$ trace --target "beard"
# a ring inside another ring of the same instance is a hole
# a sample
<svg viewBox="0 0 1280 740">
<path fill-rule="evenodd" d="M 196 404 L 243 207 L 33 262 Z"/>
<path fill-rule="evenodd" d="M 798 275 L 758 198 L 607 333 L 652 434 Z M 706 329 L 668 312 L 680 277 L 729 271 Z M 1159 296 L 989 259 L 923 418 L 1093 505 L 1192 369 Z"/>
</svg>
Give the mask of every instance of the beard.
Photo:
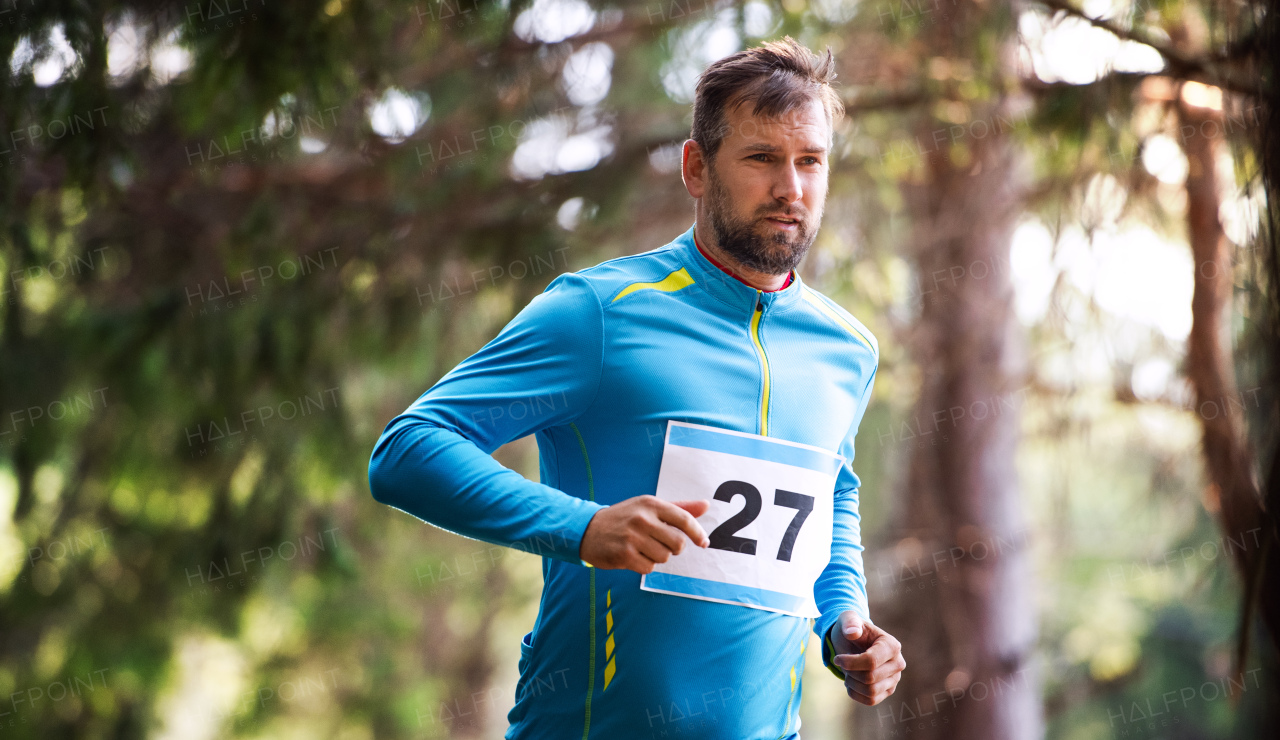
<svg viewBox="0 0 1280 740">
<path fill-rule="evenodd" d="M 787 274 L 800 263 L 814 241 L 821 212 L 811 218 L 802 207 L 781 208 L 772 204 L 758 208 L 756 216 L 739 220 L 712 166 L 708 167 L 708 206 L 709 224 L 719 247 L 743 266 L 771 275 Z M 794 233 L 779 232 L 762 223 L 763 217 L 781 215 L 796 219 L 797 227 Z"/>
</svg>

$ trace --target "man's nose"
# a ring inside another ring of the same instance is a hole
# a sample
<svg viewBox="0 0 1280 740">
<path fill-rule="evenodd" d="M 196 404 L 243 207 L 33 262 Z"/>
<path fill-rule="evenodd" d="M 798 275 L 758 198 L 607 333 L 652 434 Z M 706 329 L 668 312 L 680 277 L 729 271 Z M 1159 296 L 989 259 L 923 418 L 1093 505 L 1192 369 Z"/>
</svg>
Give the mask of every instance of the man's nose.
<svg viewBox="0 0 1280 740">
<path fill-rule="evenodd" d="M 774 184 L 772 196 L 776 199 L 789 204 L 800 200 L 803 195 L 803 189 L 799 172 L 793 163 L 786 163 L 781 167 Z"/>
</svg>

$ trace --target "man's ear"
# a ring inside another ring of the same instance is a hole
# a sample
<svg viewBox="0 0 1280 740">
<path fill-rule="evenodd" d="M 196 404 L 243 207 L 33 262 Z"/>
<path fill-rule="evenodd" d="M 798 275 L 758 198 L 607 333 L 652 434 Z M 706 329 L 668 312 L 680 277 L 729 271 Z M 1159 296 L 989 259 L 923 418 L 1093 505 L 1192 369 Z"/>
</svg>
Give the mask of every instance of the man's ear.
<svg viewBox="0 0 1280 740">
<path fill-rule="evenodd" d="M 696 141 L 688 138 L 684 143 L 682 151 L 682 178 L 688 192 L 695 199 L 702 198 L 706 190 L 706 182 L 707 164 L 702 151 Z"/>
</svg>

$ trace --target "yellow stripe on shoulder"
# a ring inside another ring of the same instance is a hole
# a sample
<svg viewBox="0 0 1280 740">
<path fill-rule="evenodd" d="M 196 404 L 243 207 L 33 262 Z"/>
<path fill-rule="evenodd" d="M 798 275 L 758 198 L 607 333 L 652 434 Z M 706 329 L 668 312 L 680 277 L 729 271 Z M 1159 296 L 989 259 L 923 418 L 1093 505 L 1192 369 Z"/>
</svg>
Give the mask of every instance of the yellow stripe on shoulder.
<svg viewBox="0 0 1280 740">
<path fill-rule="evenodd" d="M 868 348 L 875 355 L 876 351 L 873 345 L 866 337 L 828 305 L 805 284 L 802 293 L 803 297 L 823 313 L 845 329 Z"/>
<path fill-rule="evenodd" d="M 645 289 L 653 289 L 665 292 L 675 292 L 695 283 L 686 268 L 682 267 L 678 270 L 674 271 L 658 282 L 640 282 L 629 284 L 614 297 L 611 302 L 616 301 L 633 292 Z"/>
</svg>

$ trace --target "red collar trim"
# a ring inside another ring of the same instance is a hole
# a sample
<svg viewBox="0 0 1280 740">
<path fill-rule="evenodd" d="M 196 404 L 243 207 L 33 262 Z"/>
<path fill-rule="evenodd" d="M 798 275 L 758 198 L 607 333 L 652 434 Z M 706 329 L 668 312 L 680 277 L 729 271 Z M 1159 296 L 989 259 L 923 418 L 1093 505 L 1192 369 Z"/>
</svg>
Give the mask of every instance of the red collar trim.
<svg viewBox="0 0 1280 740">
<path fill-rule="evenodd" d="M 789 272 L 783 285 L 779 288 L 772 290 L 765 290 L 756 288 L 748 283 L 740 277 L 733 273 L 703 250 L 697 240 L 695 231 L 694 237 L 695 245 L 699 252 L 718 268 L 749 287 L 767 292 L 776 292 L 785 289 L 792 283 L 794 276 L 794 271 Z"/>
</svg>

